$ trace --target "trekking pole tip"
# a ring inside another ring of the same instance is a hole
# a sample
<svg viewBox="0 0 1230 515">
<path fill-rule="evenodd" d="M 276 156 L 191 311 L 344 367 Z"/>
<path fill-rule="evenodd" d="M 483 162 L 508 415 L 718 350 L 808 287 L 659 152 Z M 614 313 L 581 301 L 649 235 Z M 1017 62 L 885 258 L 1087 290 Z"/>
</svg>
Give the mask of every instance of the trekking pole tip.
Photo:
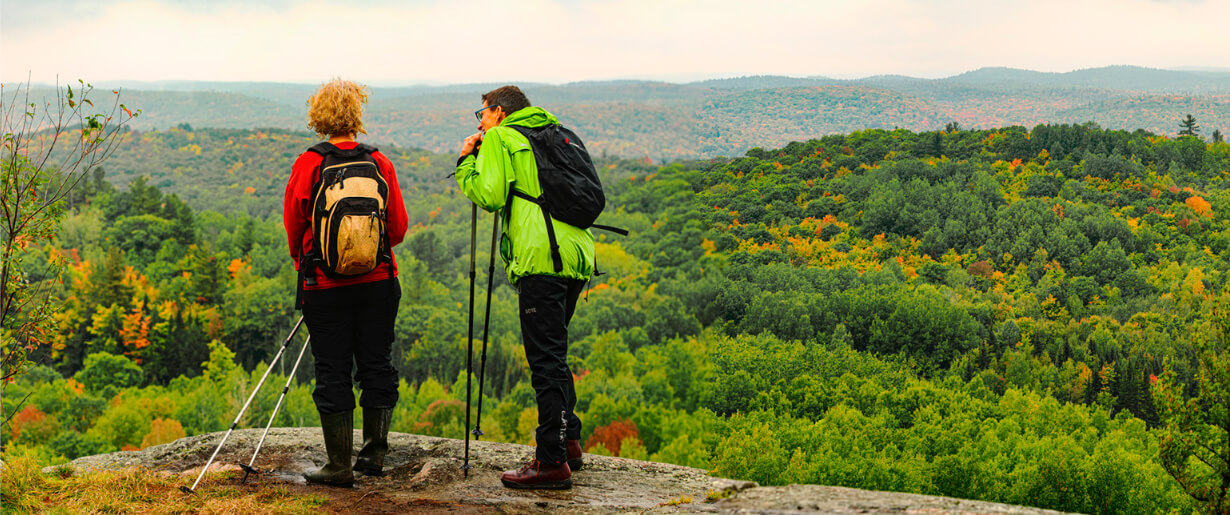
<svg viewBox="0 0 1230 515">
<path fill-rule="evenodd" d="M 182 486 L 181 485 L 180 490 L 188 494 L 195 494 L 194 490 L 191 488 L 187 486 Z"/>
<path fill-rule="evenodd" d="M 240 468 L 244 470 L 244 475 L 241 481 L 241 484 L 245 484 L 250 474 L 260 475 L 260 472 L 254 468 L 246 464 L 239 464 Z"/>
<path fill-rule="evenodd" d="M 477 425 L 471 432 L 473 436 L 477 437 L 481 436 L 485 434 Z"/>
</svg>

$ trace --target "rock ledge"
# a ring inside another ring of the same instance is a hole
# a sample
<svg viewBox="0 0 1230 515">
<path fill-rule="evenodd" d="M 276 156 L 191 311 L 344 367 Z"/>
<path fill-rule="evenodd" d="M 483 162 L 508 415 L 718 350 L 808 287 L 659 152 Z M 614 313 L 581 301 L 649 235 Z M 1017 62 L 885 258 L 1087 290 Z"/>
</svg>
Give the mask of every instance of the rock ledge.
<svg viewBox="0 0 1230 515">
<path fill-rule="evenodd" d="M 484 512 L 525 513 L 561 512 L 603 514 L 626 513 L 787 513 L 810 512 L 837 513 L 952 513 L 1037 514 L 1057 512 L 978 501 L 811 485 L 760 487 L 751 482 L 711 477 L 703 470 L 673 465 L 585 454 L 585 467 L 573 474 L 574 488 L 566 491 L 521 491 L 504 488 L 498 479 L 501 471 L 518 467 L 534 455 L 531 446 L 471 440 L 469 478 L 461 470 L 464 441 L 458 440 L 392 432 L 384 477 L 358 477 L 354 490 L 318 488 L 332 499 L 340 495 L 347 498 L 346 512 L 379 513 L 480 513 Z M 79 458 L 66 465 L 80 472 L 121 469 L 135 466 L 182 475 L 189 486 L 224 434 L 220 432 L 192 437 L 138 451 L 119 452 Z M 303 485 L 300 473 L 319 466 L 324 456 L 323 440 L 318 428 L 273 428 L 254 466 L 265 472 L 247 482 L 255 488 L 268 483 Z M 235 430 L 214 462 L 213 468 L 238 470 L 238 464 L 249 462 L 262 429 Z M 713 502 L 706 501 L 711 492 L 728 496 Z M 362 439 L 359 430 L 355 433 L 356 450 Z M 211 488 L 217 484 L 204 483 L 198 488 Z"/>
</svg>

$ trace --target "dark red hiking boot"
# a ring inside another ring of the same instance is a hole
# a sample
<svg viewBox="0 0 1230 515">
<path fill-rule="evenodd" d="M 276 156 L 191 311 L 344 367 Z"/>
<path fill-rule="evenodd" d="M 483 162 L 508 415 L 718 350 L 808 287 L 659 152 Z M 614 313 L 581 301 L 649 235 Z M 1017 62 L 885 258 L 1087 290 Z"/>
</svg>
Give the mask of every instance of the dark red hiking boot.
<svg viewBox="0 0 1230 515">
<path fill-rule="evenodd" d="M 505 471 L 501 477 L 502 482 L 507 488 L 522 489 L 551 489 L 555 490 L 570 489 L 572 485 L 570 468 L 566 462 L 558 466 L 550 466 L 535 459 L 518 470 Z"/>
<path fill-rule="evenodd" d="M 584 463 L 583 458 L 583 451 L 579 440 L 566 440 L 566 457 L 569 468 L 573 471 L 578 471 L 582 469 Z"/>
</svg>

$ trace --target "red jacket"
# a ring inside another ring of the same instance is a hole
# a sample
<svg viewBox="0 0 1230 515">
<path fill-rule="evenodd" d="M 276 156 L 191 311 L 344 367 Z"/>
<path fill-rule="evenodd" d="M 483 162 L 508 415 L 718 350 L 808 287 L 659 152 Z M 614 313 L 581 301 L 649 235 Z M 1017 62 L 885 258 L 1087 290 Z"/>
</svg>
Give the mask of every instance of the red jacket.
<svg viewBox="0 0 1230 515">
<path fill-rule="evenodd" d="M 290 253 L 298 270 L 301 250 L 313 251 L 311 220 L 312 206 L 312 186 L 318 179 L 317 173 L 324 156 L 309 150 L 300 155 L 293 165 L 291 176 L 287 185 L 284 202 L 284 224 L 287 234 Z M 408 219 L 394 168 L 390 160 L 378 151 L 371 154 L 389 187 L 387 203 L 387 228 L 390 245 L 394 247 L 403 241 L 408 225 Z M 382 263 L 369 273 L 353 277 L 337 278 L 327 276 L 319 269 L 315 272 L 317 284 L 305 286 L 306 290 L 317 290 L 378 281 L 386 279 L 391 265 L 395 276 L 397 272 L 395 260 L 393 264 Z M 358 145 L 354 142 L 337 143 L 338 148 L 349 150 Z"/>
</svg>

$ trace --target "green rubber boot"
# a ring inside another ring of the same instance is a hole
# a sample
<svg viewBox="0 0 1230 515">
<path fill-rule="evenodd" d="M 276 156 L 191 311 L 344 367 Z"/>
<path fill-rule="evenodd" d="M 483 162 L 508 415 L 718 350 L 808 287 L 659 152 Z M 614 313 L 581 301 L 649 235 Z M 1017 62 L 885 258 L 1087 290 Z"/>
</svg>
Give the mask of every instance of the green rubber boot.
<svg viewBox="0 0 1230 515">
<path fill-rule="evenodd" d="M 310 483 L 321 484 L 330 486 L 349 487 L 353 485 L 354 479 L 351 466 L 351 459 L 353 440 L 353 415 L 352 410 L 332 414 L 320 414 L 322 428 L 328 459 L 328 463 L 316 471 L 303 474 L 304 478 Z"/>
<path fill-rule="evenodd" d="M 383 461 L 388 451 L 388 445 L 387 438 L 391 423 L 393 408 L 373 408 L 363 407 L 363 434 L 364 442 L 353 467 L 354 471 L 369 476 L 383 476 Z"/>
</svg>

